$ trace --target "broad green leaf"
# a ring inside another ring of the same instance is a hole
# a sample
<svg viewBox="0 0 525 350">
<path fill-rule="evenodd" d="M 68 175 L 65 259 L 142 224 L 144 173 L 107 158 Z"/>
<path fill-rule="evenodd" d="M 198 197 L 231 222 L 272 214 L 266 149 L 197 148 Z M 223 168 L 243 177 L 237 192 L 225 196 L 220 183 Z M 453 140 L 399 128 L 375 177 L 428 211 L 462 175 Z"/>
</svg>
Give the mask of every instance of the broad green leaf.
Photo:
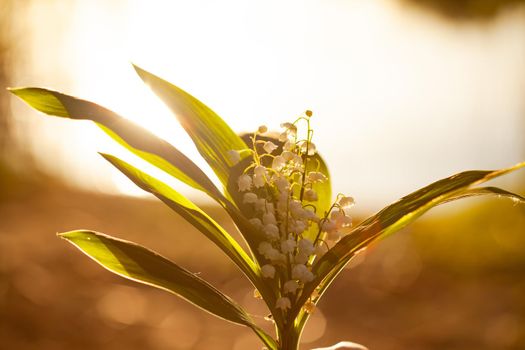
<svg viewBox="0 0 525 350">
<path fill-rule="evenodd" d="M 435 206 L 451 200 L 453 198 L 462 198 L 468 196 L 483 194 L 490 192 L 499 195 L 505 194 L 519 199 L 520 196 L 498 189 L 491 188 L 477 189 L 471 187 L 525 166 L 525 162 L 512 167 L 507 169 L 492 171 L 466 171 L 438 181 L 415 192 L 401 199 L 395 203 L 385 208 L 356 227 L 350 234 L 339 241 L 315 266 L 316 271 L 322 274 L 326 270 L 331 270 L 330 265 L 337 264 L 345 264 L 355 251 L 365 246 L 374 240 L 397 231 L 404 227 Z"/>
<path fill-rule="evenodd" d="M 499 176 L 512 172 L 525 166 L 525 162 L 509 168 L 493 171 L 466 171 L 438 181 L 406 196 L 365 220 L 351 231 L 352 232 L 343 238 L 322 257 L 313 267 L 313 272 L 316 276 L 315 280 L 306 286 L 298 303 L 300 305 L 305 302 L 315 289 L 321 295 L 344 267 L 361 249 L 365 248 L 379 239 L 398 231 L 418 218 L 433 207 L 450 201 L 473 196 L 488 194 L 509 197 L 517 201 L 524 201 L 522 196 L 494 187 L 472 188 L 475 186 Z M 309 316 L 296 307 L 290 314 L 294 317 L 299 314 L 298 328 L 303 326 Z"/>
<path fill-rule="evenodd" d="M 439 204 L 443 204 L 460 199 L 469 197 L 478 196 L 493 195 L 499 197 L 503 197 L 511 199 L 517 203 L 525 203 L 525 198 L 521 196 L 511 192 L 501 189 L 497 187 L 481 187 L 477 188 L 473 188 L 466 190 L 460 194 L 456 196 L 451 197 Z"/>
<path fill-rule="evenodd" d="M 71 243 L 92 259 L 108 270 L 122 277 L 171 292 L 185 299 L 191 303 L 212 314 L 229 321 L 252 328 L 268 345 L 272 346 L 273 340 L 254 324 L 247 313 L 236 303 L 207 282 L 158 254 L 135 243 L 119 239 L 97 232 L 83 230 L 81 231 L 72 231 L 59 234 L 60 237 Z"/>
<path fill-rule="evenodd" d="M 140 188 L 154 195 L 166 204 L 201 232 L 226 254 L 241 270 L 250 280 L 265 298 L 265 299 L 273 304 L 275 300 L 274 294 L 263 281 L 261 276 L 259 267 L 246 253 L 233 237 L 216 222 L 197 206 L 188 199 L 169 186 L 116 157 L 106 154 L 100 154 Z"/>
<path fill-rule="evenodd" d="M 40 88 L 29 87 L 10 89 L 11 92 L 37 110 L 46 114 L 65 118 L 91 120 L 97 124 L 105 132 L 120 144 L 136 155 L 185 183 L 208 194 L 219 201 L 224 201 L 222 195 L 204 173 L 187 157 L 167 142 L 157 137 L 145 129 L 107 109 L 94 103 L 80 99 L 54 91 Z"/>
<path fill-rule="evenodd" d="M 199 100 L 180 88 L 136 66 L 134 66 L 138 74 L 141 78 L 164 102 L 173 112 L 181 124 L 192 139 L 201 155 L 208 163 L 214 171 L 224 186 L 227 186 L 230 175 L 230 169 L 233 164 L 228 157 L 228 151 L 233 150 L 239 150 L 247 148 L 246 144 L 242 140 L 217 114 Z"/>
<path fill-rule="evenodd" d="M 259 272 L 257 266 L 238 244 L 233 237 L 196 205 L 188 199 L 169 186 L 114 156 L 107 154 L 100 154 L 109 162 L 124 174 L 140 188 L 154 195 L 160 199 L 200 231 L 213 242 L 233 260 L 235 264 L 239 266 L 243 272 L 253 278 L 259 279 Z"/>
<path fill-rule="evenodd" d="M 317 208 L 317 213 L 321 218 L 329 210 L 332 204 L 331 179 L 328 168 L 322 157 L 317 152 L 306 164 L 306 172 L 315 171 L 323 173 L 327 179 L 326 181 L 313 184 L 313 188 L 318 196 L 318 201 L 314 202 L 305 202 L 304 205 L 311 204 Z M 310 229 L 304 233 L 305 237 L 313 241 L 315 240 L 319 232 L 318 233 L 317 225 L 312 225 Z"/>
</svg>

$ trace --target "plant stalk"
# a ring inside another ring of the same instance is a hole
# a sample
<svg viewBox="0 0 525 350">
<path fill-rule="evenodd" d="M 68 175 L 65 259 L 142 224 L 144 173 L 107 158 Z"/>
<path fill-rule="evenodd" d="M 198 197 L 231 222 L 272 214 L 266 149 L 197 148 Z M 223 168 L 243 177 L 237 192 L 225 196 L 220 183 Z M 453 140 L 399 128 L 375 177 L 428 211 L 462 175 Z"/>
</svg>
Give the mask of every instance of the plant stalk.
<svg viewBox="0 0 525 350">
<path fill-rule="evenodd" d="M 279 350 L 299 350 L 299 343 L 298 334 L 296 333 L 293 324 L 287 324 L 285 330 L 279 330 Z"/>
</svg>

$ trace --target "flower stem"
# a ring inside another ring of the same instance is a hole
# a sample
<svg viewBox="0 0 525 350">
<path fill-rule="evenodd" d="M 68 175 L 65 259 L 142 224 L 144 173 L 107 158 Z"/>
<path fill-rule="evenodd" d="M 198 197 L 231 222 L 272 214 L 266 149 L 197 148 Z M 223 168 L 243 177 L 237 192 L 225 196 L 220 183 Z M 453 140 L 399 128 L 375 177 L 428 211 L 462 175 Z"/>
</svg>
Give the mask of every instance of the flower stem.
<svg viewBox="0 0 525 350">
<path fill-rule="evenodd" d="M 299 340 L 297 335 L 294 329 L 293 325 L 288 326 L 286 324 L 286 328 L 280 332 L 279 337 L 279 350 L 298 350 Z"/>
</svg>

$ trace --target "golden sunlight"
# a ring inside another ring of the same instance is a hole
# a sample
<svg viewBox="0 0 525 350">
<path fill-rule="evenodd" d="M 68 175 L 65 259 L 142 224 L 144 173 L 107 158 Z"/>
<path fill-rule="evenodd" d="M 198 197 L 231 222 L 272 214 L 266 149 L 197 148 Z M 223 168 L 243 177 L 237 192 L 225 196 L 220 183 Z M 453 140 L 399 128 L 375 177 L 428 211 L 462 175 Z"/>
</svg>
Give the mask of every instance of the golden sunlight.
<svg viewBox="0 0 525 350">
<path fill-rule="evenodd" d="M 505 14 L 489 24 L 453 24 L 401 4 L 395 0 L 306 2 L 300 1 L 270 1 L 254 3 L 239 1 L 147 1 L 112 2 L 76 0 L 65 10 L 60 2 L 33 5 L 29 15 L 35 28 L 44 28 L 33 33 L 32 80 L 25 76 L 28 86 L 46 80 L 50 86 L 105 105 L 155 132 L 195 159 L 200 159 L 189 139 L 161 102 L 145 88 L 131 67 L 130 61 L 169 80 L 203 100 L 239 132 L 252 130 L 260 124 L 267 124 L 271 129 L 309 109 L 313 110 L 318 148 L 332 166 L 334 188 L 354 195 L 365 208 L 377 208 L 416 187 L 465 168 L 497 168 L 516 163 L 523 155 L 522 121 L 525 110 L 522 100 L 525 72 L 525 16 L 523 11 Z M 58 121 L 37 121 L 39 131 L 33 148 L 38 152 L 52 148 L 59 153 L 60 166 L 85 186 L 107 189 L 116 186 L 120 192 L 137 194 L 135 186 L 96 157 L 95 150 L 126 156 L 97 130 L 63 125 L 72 134 L 57 141 L 54 124 L 52 137 L 44 138 L 46 125 Z M 86 163 L 97 173 L 111 174 L 112 183 L 85 171 Z M 62 11 L 70 12 L 59 24 L 49 25 Z M 80 160 L 68 155 L 80 153 Z M 61 146 L 42 146 L 54 142 Z M 51 43 L 47 37 L 58 38 Z"/>
</svg>

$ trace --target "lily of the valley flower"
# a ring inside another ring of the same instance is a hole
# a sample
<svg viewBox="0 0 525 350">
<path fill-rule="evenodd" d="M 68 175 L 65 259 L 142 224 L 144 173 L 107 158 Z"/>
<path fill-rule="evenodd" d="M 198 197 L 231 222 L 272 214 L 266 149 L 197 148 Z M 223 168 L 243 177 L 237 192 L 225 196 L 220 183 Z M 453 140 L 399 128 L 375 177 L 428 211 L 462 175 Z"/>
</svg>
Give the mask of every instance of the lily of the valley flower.
<svg viewBox="0 0 525 350">
<path fill-rule="evenodd" d="M 239 192 L 243 193 L 243 205 L 253 209 L 248 220 L 255 229 L 262 233 L 265 240 L 259 243 L 257 251 L 260 255 L 261 273 L 278 293 L 275 308 L 285 313 L 291 308 L 302 292 L 305 285 L 313 281 L 316 277 L 312 270 L 312 264 L 328 250 L 330 242 L 339 238 L 348 231 L 352 221 L 345 210 L 353 204 L 353 198 L 339 196 L 328 212 L 321 212 L 317 205 L 319 198 L 315 185 L 328 181 L 325 174 L 317 170 L 307 170 L 306 164 L 315 164 L 316 147 L 311 139 L 313 133 L 310 129 L 309 116 L 305 115 L 293 123 L 285 123 L 281 125 L 284 129 L 280 137 L 282 152 L 278 154 L 272 154 L 280 147 L 272 141 L 257 141 L 257 134 L 266 133 L 268 128 L 261 126 L 253 136 L 253 160 L 246 168 L 237 180 Z M 305 139 L 300 136 L 297 124 L 302 120 L 307 122 L 308 128 Z M 315 240 L 308 239 L 305 232 L 319 232 Z M 312 311 L 311 295 L 308 299 L 308 312 Z M 262 151 L 256 146 L 262 144 Z"/>
<path fill-rule="evenodd" d="M 278 299 L 276 303 L 276 308 L 280 309 L 284 311 L 291 308 L 291 302 L 289 298 L 285 297 L 282 297 Z"/>
<path fill-rule="evenodd" d="M 230 150 L 229 152 L 228 150 L 228 157 L 232 164 L 235 165 L 241 160 L 241 156 L 239 152 L 239 151 L 234 150 Z"/>
<path fill-rule="evenodd" d="M 269 141 L 264 143 L 263 149 L 269 154 L 271 154 L 274 150 L 278 148 L 278 146 L 273 143 L 274 142 Z"/>
</svg>

